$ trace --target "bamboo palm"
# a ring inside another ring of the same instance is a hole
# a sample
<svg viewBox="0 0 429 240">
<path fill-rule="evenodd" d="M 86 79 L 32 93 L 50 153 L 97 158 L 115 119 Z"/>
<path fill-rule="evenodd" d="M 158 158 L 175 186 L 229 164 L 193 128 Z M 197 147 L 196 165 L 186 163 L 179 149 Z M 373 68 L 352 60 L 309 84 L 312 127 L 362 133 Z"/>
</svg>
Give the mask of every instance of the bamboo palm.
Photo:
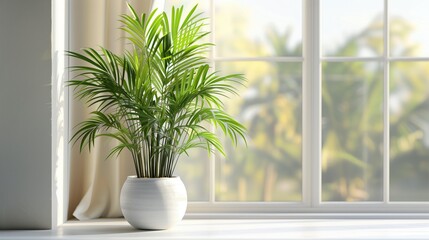
<svg viewBox="0 0 429 240">
<path fill-rule="evenodd" d="M 125 148 L 131 152 L 137 177 L 171 177 L 180 155 L 195 147 L 201 147 L 210 152 L 216 150 L 224 154 L 223 146 L 219 138 L 211 130 L 204 127 L 208 123 L 216 126 L 236 144 L 241 139 L 245 140 L 245 128 L 223 110 L 221 98 L 233 94 L 237 94 L 235 86 L 242 84 L 244 80 L 243 75 L 235 74 L 223 76 L 216 72 L 212 72 L 204 55 L 212 44 L 199 42 L 209 33 L 202 31 L 204 20 L 196 11 L 197 5 L 187 14 L 183 14 L 183 7 L 172 9 L 170 19 L 165 12 L 159 14 L 155 11 L 139 16 L 129 4 L 131 15 L 122 15 L 120 20 L 123 24 L 122 30 L 128 34 L 127 38 L 132 49 L 119 56 L 102 47 L 98 50 L 90 48 L 83 49 L 82 53 L 70 51 L 68 55 L 79 60 L 83 64 L 71 66 L 71 70 L 77 73 L 75 78 L 69 81 L 69 86 L 74 87 L 76 97 L 86 102 L 87 106 L 95 106 L 96 110 L 92 112 L 90 117 L 79 124 L 72 140 L 79 142 L 81 151 L 87 146 L 90 151 L 97 137 L 111 137 L 119 142 L 110 152 L 109 156 L 120 154 Z"/>
</svg>

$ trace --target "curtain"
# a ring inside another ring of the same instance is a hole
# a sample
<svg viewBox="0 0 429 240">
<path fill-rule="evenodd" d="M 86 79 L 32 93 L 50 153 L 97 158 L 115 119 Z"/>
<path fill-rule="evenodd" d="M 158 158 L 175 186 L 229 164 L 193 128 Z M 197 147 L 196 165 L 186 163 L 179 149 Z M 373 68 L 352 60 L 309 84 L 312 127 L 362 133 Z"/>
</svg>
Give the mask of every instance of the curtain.
<svg viewBox="0 0 429 240">
<path fill-rule="evenodd" d="M 94 147 L 90 153 L 86 150 L 80 153 L 78 142 L 70 148 L 70 177 L 68 218 L 75 217 L 80 220 L 104 217 L 121 217 L 122 215 L 119 204 L 119 197 L 121 188 L 127 176 L 135 174 L 131 156 L 124 151 L 118 158 L 107 158 L 109 150 L 116 143 L 109 139 L 97 139 Z M 124 34 L 119 28 L 122 24 L 118 21 L 120 14 L 128 12 L 126 4 L 128 2 L 136 9 L 137 13 L 147 13 L 154 8 L 163 9 L 163 0 L 132 0 L 126 1 L 122 0 L 70 0 L 69 10 L 69 50 L 76 51 L 89 46 L 95 48 L 102 46 L 116 53 L 121 53 L 126 48 Z M 93 109 L 87 107 L 80 101 L 74 98 L 70 89 L 69 109 L 70 119 L 70 137 L 73 133 L 73 127 L 86 118 Z M 76 60 L 70 59 L 69 65 L 77 64 Z"/>
</svg>

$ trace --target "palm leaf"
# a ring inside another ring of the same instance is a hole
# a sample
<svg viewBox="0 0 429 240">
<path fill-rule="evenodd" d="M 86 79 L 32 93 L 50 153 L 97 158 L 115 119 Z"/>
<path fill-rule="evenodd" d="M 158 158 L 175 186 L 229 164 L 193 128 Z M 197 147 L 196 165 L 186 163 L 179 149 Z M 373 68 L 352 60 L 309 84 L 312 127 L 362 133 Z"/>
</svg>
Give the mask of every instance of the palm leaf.
<svg viewBox="0 0 429 240">
<path fill-rule="evenodd" d="M 94 146 L 96 137 L 105 137 L 117 140 L 117 145 L 110 150 L 109 157 L 119 154 L 125 149 L 131 152 L 137 177 L 168 177 L 172 175 L 180 155 L 193 148 L 204 148 L 210 153 L 216 151 L 225 154 L 221 139 L 205 126 L 211 125 L 216 126 L 237 145 L 240 138 L 245 140 L 245 128 L 224 111 L 221 99 L 237 92 L 236 87 L 243 83 L 244 76 L 237 74 L 223 76 L 218 72 L 212 72 L 204 55 L 212 44 L 198 42 L 209 33 L 202 31 L 206 21 L 197 10 L 197 5 L 185 15 L 183 7 L 173 8 L 170 19 L 165 12 L 160 14 L 153 10 L 149 15 L 143 14 L 139 16 L 129 4 L 131 15 L 121 15 L 122 30 L 128 34 L 127 39 L 133 48 L 120 56 L 102 47 L 98 50 L 91 48 L 83 49 L 81 53 L 71 51 L 67 54 L 73 58 L 79 60 L 79 64 L 70 67 L 77 76 L 68 82 L 68 86 L 74 88 L 76 97 L 84 101 L 87 105 L 96 107 L 88 119 L 77 125 L 77 130 L 71 139 L 76 142 L 80 141 L 80 149 L 83 150 L 87 145 L 90 150 Z"/>
</svg>

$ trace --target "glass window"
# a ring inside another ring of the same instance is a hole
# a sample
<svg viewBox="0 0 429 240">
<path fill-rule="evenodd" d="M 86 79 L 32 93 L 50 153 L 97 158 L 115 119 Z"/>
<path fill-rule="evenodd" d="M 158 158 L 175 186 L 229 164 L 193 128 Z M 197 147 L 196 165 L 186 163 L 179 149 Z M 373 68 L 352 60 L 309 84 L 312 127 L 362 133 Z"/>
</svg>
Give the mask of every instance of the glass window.
<svg viewBox="0 0 429 240">
<path fill-rule="evenodd" d="M 383 0 L 321 0 L 321 40 L 322 52 L 324 56 L 368 57 L 381 56 L 384 50 L 383 43 Z"/>
<path fill-rule="evenodd" d="M 390 177 L 390 197 L 392 201 L 429 201 L 429 92 L 429 62 L 396 62 L 391 64 L 390 95 Z"/>
<path fill-rule="evenodd" d="M 427 2 L 420 0 L 389 0 L 390 46 L 390 55 L 396 57 L 429 57 L 429 30 L 428 32 L 429 15 L 427 12 Z"/>
<path fill-rule="evenodd" d="M 247 57 L 270 56 L 301 56 L 302 36 L 302 8 L 300 0 L 266 0 L 262 2 L 258 0 L 215 0 L 214 28 L 216 48 L 216 56 L 221 57 Z"/>
<path fill-rule="evenodd" d="M 302 129 L 302 63 L 276 63 L 252 61 L 248 62 L 217 62 L 215 67 L 225 73 L 243 72 L 248 80 L 246 88 L 241 89 L 240 96 L 224 100 L 227 111 L 246 126 L 248 130 L 248 148 L 240 144 L 237 149 L 227 142 L 227 159 L 218 159 L 216 167 L 216 200 L 221 201 L 301 201 L 302 177 L 301 169 Z"/>
<path fill-rule="evenodd" d="M 404 203 L 429 201 L 429 47 L 429 31 L 425 31 L 429 16 L 425 11 L 429 5 L 429 1 L 413 0 L 237 0 L 216 0 L 194 1 L 167 0 L 165 7 L 184 4 L 189 8 L 198 2 L 208 21 L 207 29 L 213 32 L 207 40 L 217 44 L 211 50 L 209 59 L 213 70 L 225 73 L 243 73 L 248 78 L 247 86 L 240 88 L 240 96 L 224 99 L 225 109 L 248 128 L 248 148 L 241 144 L 236 148 L 225 140 L 227 158 L 216 156 L 209 158 L 206 153 L 194 151 L 178 165 L 178 175 L 183 176 L 191 200 L 212 204 L 259 203 L 287 203 L 299 208 L 334 206 L 339 202 L 364 206 L 371 204 L 388 208 L 387 203 L 396 202 Z M 311 32 L 316 38 L 305 38 L 303 32 Z M 304 14 L 320 12 L 317 24 L 313 21 L 317 14 Z M 302 149 L 308 149 L 316 154 L 305 153 Z M 316 142 L 311 136 L 321 136 Z"/>
<path fill-rule="evenodd" d="M 382 170 L 383 162 L 383 132 L 384 128 L 383 121 L 383 67 L 380 63 L 368 62 L 357 62 L 324 63 L 322 70 L 323 74 L 322 79 L 322 175 L 322 201 L 383 201 L 383 174 Z"/>
</svg>

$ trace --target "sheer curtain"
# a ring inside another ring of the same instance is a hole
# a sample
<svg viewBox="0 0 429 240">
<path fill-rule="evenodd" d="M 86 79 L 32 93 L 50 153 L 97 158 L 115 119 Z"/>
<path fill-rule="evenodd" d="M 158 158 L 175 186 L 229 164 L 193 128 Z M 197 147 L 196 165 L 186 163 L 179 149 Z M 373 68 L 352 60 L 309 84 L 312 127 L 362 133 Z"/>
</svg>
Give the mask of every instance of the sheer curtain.
<svg viewBox="0 0 429 240">
<path fill-rule="evenodd" d="M 69 218 L 73 216 L 81 220 L 102 217 L 121 217 L 122 215 L 119 204 L 119 196 L 122 185 L 128 175 L 135 175 L 131 157 L 125 151 L 117 159 L 113 158 L 106 159 L 109 150 L 114 142 L 108 139 L 98 139 L 91 152 L 85 151 L 80 154 L 78 143 L 70 149 L 70 194 L 68 216 Z M 121 0 L 70 0 L 69 17 L 69 49 L 75 51 L 87 47 L 95 48 L 102 46 L 116 53 L 121 53 L 125 48 L 124 34 L 120 29 L 119 15 L 128 12 L 126 4 L 128 1 L 135 8 L 138 13 L 147 12 L 154 8 L 163 9 L 163 0 L 131 0 L 127 1 Z M 86 107 L 83 103 L 77 100 L 70 93 L 70 137 L 73 133 L 73 127 L 87 117 L 90 112 L 94 110 Z M 70 59 L 70 65 L 76 64 L 75 60 Z"/>
</svg>

